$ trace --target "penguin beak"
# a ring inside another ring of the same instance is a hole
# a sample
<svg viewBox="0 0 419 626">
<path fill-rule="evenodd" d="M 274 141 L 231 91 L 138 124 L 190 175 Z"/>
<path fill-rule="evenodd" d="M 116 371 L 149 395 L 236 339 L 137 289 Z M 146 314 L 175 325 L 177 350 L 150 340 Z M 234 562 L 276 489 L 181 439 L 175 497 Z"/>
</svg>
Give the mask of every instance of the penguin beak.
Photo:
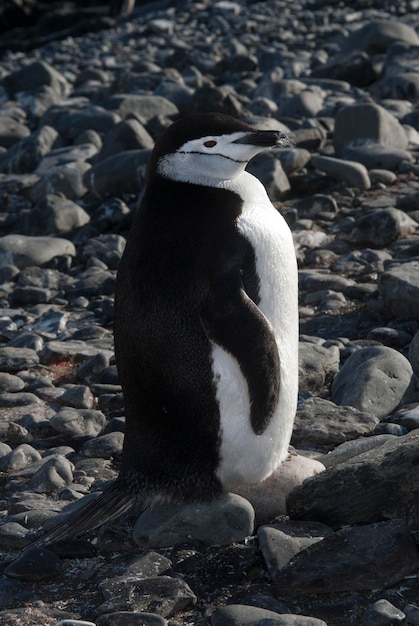
<svg viewBox="0 0 419 626">
<path fill-rule="evenodd" d="M 232 143 L 251 145 L 263 148 L 278 146 L 283 148 L 290 147 L 291 145 L 289 138 L 283 133 L 279 131 L 261 130 L 256 130 L 258 131 L 250 132 Z"/>
</svg>

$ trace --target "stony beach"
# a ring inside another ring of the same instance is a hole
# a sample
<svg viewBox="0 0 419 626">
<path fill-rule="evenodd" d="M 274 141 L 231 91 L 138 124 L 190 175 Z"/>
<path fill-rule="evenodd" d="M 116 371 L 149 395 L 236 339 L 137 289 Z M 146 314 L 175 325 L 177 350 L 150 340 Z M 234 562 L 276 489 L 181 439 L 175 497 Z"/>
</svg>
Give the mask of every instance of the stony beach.
<svg viewBox="0 0 419 626">
<path fill-rule="evenodd" d="M 53 626 L 67 618 L 66 626 L 361 626 L 419 625 L 419 0 L 357 0 L 348 4 L 334 0 L 201 1 L 160 1 L 138 4 L 129 19 L 112 20 L 99 11 L 82 30 L 71 7 L 49 19 L 68 19 L 60 37 L 32 28 L 0 33 L 0 564 L 0 626 Z M 114 362 L 112 324 L 115 277 L 130 225 L 143 191 L 147 161 L 157 136 L 178 116 L 200 111 L 222 111 L 262 129 L 278 129 L 288 134 L 293 147 L 262 153 L 247 168 L 260 178 L 292 229 L 299 266 L 300 300 L 300 395 L 289 460 L 262 486 L 245 487 L 212 503 L 185 507 L 157 507 L 140 515 L 135 509 L 88 537 L 59 544 L 52 550 L 26 547 L 45 529 L 95 495 L 117 475 L 124 430 L 124 404 Z"/>
</svg>

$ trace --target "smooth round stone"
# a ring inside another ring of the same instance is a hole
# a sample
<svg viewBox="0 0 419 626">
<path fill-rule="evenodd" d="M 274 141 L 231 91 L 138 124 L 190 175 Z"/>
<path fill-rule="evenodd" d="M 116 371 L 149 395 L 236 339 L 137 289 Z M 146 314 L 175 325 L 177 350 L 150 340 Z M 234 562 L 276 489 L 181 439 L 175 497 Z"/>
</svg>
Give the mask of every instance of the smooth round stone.
<svg viewBox="0 0 419 626">
<path fill-rule="evenodd" d="M 75 256 L 76 252 L 74 245 L 69 240 L 55 237 L 34 237 L 23 235 L 11 234 L 0 237 L 0 257 L 6 260 L 21 269 L 27 267 L 41 265 L 50 261 L 55 257 L 66 255 Z"/>
<path fill-rule="evenodd" d="M 209 545 L 224 545 L 236 541 L 240 541 L 253 533 L 254 523 L 254 511 L 250 503 L 239 495 L 231 494 L 224 494 L 218 498 L 208 503 L 184 505 L 156 505 L 151 509 L 147 509 L 138 519 L 133 529 L 133 540 L 142 547 L 166 547 L 193 540 L 197 540 Z"/>
<path fill-rule="evenodd" d="M 7 550 L 13 550 L 25 548 L 33 538 L 33 533 L 22 525 L 16 522 L 6 522 L 0 525 L 0 546 Z"/>
<path fill-rule="evenodd" d="M 371 186 L 371 182 L 367 170 L 363 164 L 353 161 L 338 159 L 331 157 L 316 155 L 312 157 L 311 162 L 314 167 L 335 179 L 346 183 L 350 186 L 364 190 L 368 190 Z"/>
<path fill-rule="evenodd" d="M 21 391 L 26 386 L 22 379 L 17 376 L 10 374 L 6 372 L 0 372 L 0 393 L 12 393 Z"/>
<path fill-rule="evenodd" d="M 124 434 L 121 432 L 116 431 L 114 432 L 99 436 L 86 442 L 81 448 L 80 452 L 83 456 L 95 458 L 96 457 L 103 459 L 110 459 L 115 457 L 119 457 L 122 453 Z"/>
<path fill-rule="evenodd" d="M 400 353 L 392 348 L 384 346 L 372 346 L 356 351 L 349 357 L 335 378 L 332 387 L 332 398 L 335 403 L 342 406 L 352 406 L 363 412 L 369 412 L 379 417 L 384 417 L 388 415 L 398 407 L 403 398 L 407 398 L 412 389 L 413 372 L 409 361 Z"/>
<path fill-rule="evenodd" d="M 258 484 L 241 486 L 234 491 L 250 502 L 254 509 L 256 518 L 256 525 L 270 522 L 276 517 L 280 515 L 286 515 L 286 499 L 289 493 L 306 479 L 324 470 L 324 465 L 319 461 L 298 455 L 295 451 L 291 451 L 290 456 L 265 480 Z"/>
<path fill-rule="evenodd" d="M 362 622 L 362 626 L 395 626 L 398 624 L 405 624 L 406 620 L 406 616 L 404 612 L 399 609 L 385 599 L 380 599 L 368 607 L 363 616 Z"/>
<path fill-rule="evenodd" d="M 135 612 L 121 611 L 117 611 L 117 612 L 99 616 L 96 622 L 96 626 L 167 626 L 167 621 L 162 617 L 158 615 L 150 613 L 134 611 Z"/>
</svg>

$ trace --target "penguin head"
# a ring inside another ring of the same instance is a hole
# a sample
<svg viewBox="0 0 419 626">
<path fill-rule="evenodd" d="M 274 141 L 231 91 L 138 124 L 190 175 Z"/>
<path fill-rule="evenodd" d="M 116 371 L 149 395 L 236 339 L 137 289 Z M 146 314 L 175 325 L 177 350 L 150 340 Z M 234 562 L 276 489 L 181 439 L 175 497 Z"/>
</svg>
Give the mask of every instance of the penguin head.
<svg viewBox="0 0 419 626">
<path fill-rule="evenodd" d="M 187 116 L 175 122 L 167 129 L 156 143 L 150 162 L 150 172 L 171 180 L 203 185 L 216 186 L 224 181 L 235 179 L 242 173 L 250 159 L 263 150 L 275 146 L 285 147 L 289 144 L 286 135 L 278 131 L 258 130 L 227 115 L 212 113 L 202 113 Z"/>
</svg>

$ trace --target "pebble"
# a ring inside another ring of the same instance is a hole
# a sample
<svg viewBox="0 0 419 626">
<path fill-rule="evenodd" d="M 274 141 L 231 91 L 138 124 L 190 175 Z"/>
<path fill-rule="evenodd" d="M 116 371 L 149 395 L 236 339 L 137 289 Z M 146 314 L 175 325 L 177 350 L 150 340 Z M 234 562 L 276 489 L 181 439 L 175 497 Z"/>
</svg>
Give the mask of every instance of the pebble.
<svg viewBox="0 0 419 626">
<path fill-rule="evenodd" d="M 418 417 L 419 258 L 418 227 L 419 218 L 418 147 L 419 42 L 416 0 L 397 2 L 370 0 L 352 5 L 323 0 L 290 4 L 284 0 L 253 3 L 202 0 L 198 3 L 138 3 L 128 19 L 110 20 L 99 7 L 70 24 L 52 7 L 47 29 L 43 22 L 0 33 L 0 412 L 0 467 L 2 474 L 0 536 L 6 574 L 0 584 L 0 620 L 12 624 L 34 612 L 33 622 L 124 626 L 142 624 L 295 624 L 341 626 L 418 622 L 412 598 L 415 580 L 404 577 L 418 566 L 411 538 L 419 528 L 415 469 Z M 189 512 L 164 506 L 141 514 L 133 512 L 99 530 L 95 555 L 73 539 L 65 555 L 86 555 L 52 567 L 46 580 L 42 557 L 19 565 L 18 552 L 31 542 L 39 526 L 54 526 L 64 505 L 79 506 L 114 477 L 123 442 L 124 406 L 113 356 L 112 323 L 115 276 L 146 179 L 147 162 L 156 138 L 178 115 L 200 110 L 216 110 L 234 115 L 255 126 L 282 130 L 290 137 L 291 147 L 262 154 L 248 166 L 261 179 L 292 228 L 300 274 L 300 396 L 289 459 L 263 485 L 242 487 L 212 506 L 192 506 Z M 136 552 L 133 537 L 145 543 L 125 572 L 114 551 Z M 14 566 L 32 581 L 8 577 Z M 49 605 L 66 601 L 67 615 Z M 67 34 L 57 42 L 55 28 Z"/>
</svg>

